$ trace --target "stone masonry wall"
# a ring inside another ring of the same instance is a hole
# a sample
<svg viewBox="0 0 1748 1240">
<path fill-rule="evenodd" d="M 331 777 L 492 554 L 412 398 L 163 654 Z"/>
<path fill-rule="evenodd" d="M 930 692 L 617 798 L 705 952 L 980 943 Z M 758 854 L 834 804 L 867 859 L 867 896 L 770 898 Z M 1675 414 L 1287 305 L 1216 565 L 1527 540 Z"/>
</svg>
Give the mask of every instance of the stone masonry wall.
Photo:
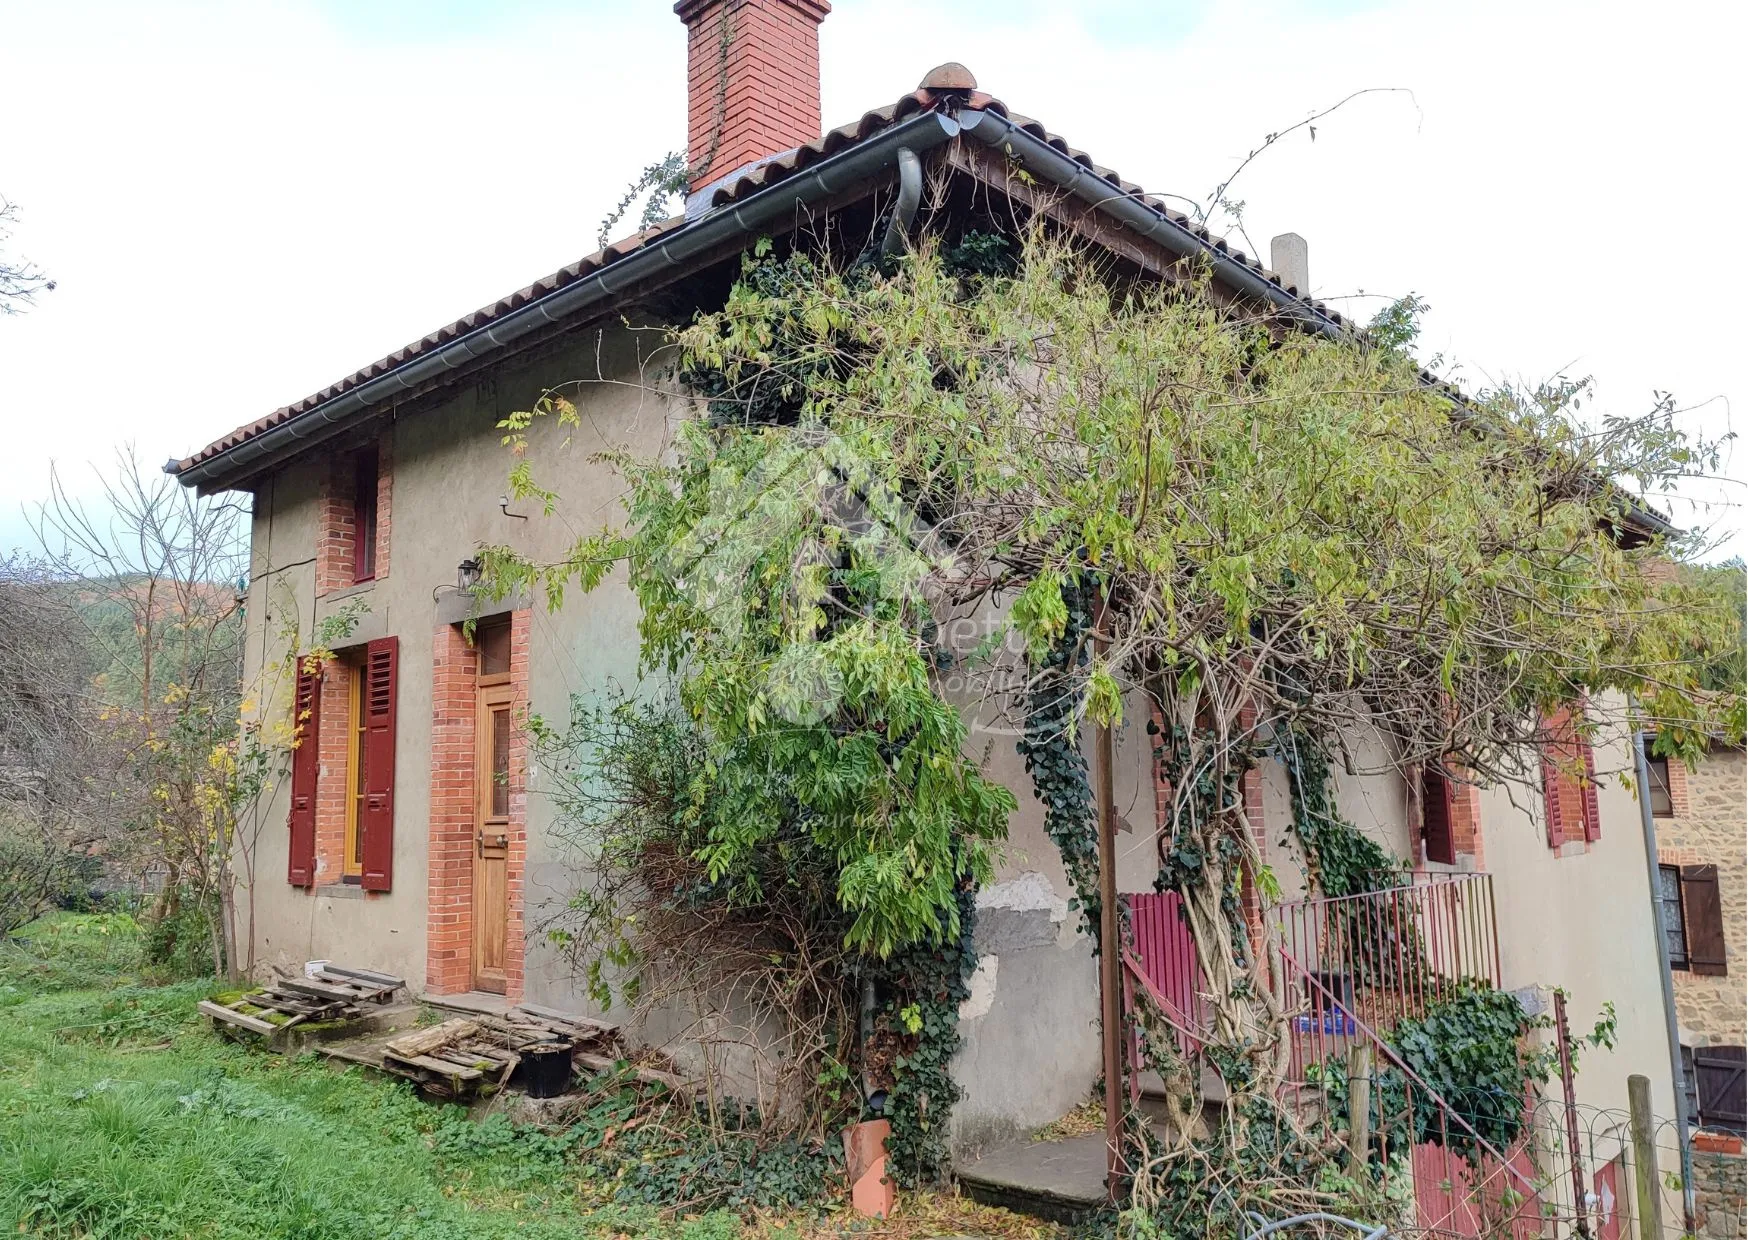
<svg viewBox="0 0 1748 1240">
<path fill-rule="evenodd" d="M 1685 789 L 1672 789 L 1676 817 L 1656 820 L 1659 860 L 1663 864 L 1716 864 L 1726 944 L 1726 975 L 1702 976 L 1683 970 L 1674 971 L 1675 997 L 1684 1044 L 1744 1046 L 1748 985 L 1748 830 L 1745 800 L 1748 796 L 1748 769 L 1742 749 L 1713 749 L 1684 780 L 1671 762 L 1671 784 L 1685 783 Z"/>
<path fill-rule="evenodd" d="M 1744 1217 L 1745 1201 L 1748 1197 L 1748 1184 L 1745 1180 L 1745 1160 L 1742 1154 L 1695 1151 L 1693 1156 L 1695 1197 L 1695 1227 L 1697 1235 L 1715 1240 L 1739 1240 L 1744 1234 Z"/>
</svg>

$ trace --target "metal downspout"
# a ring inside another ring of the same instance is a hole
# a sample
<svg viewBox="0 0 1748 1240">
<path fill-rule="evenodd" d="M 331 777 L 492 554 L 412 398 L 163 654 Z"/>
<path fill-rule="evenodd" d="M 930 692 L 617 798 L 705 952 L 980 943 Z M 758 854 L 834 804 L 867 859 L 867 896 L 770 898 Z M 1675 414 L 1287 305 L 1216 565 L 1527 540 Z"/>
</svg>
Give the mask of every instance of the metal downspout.
<svg viewBox="0 0 1748 1240">
<path fill-rule="evenodd" d="M 1656 946 L 1659 965 L 1667 1037 L 1672 1069 L 1683 1194 L 1684 1229 L 1689 1235 L 1693 1234 L 1696 1209 L 1691 1146 L 1687 1120 L 1685 1074 L 1681 1060 L 1678 1023 L 1668 951 L 1668 937 L 1659 882 L 1658 856 L 1645 747 L 1652 738 L 1650 733 L 1634 733 L 1635 771 L 1651 901 L 1658 937 Z"/>
<path fill-rule="evenodd" d="M 922 187 L 921 163 L 914 151 L 907 147 L 900 147 L 896 153 L 900 184 L 897 201 L 882 242 L 881 255 L 889 257 L 903 248 L 920 203 Z"/>
</svg>

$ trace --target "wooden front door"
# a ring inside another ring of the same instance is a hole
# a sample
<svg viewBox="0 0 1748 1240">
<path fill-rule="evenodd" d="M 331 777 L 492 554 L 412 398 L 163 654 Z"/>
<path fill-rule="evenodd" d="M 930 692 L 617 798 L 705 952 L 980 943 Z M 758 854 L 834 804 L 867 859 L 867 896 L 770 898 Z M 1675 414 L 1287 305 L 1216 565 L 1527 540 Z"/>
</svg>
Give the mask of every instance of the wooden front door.
<svg viewBox="0 0 1748 1240">
<path fill-rule="evenodd" d="M 508 918 L 508 865 L 510 822 L 509 768 L 512 733 L 512 691 L 508 675 L 481 675 L 477 695 L 476 755 L 477 775 L 476 841 L 473 880 L 473 986 L 477 990 L 503 994 L 506 990 L 506 949 Z"/>
</svg>

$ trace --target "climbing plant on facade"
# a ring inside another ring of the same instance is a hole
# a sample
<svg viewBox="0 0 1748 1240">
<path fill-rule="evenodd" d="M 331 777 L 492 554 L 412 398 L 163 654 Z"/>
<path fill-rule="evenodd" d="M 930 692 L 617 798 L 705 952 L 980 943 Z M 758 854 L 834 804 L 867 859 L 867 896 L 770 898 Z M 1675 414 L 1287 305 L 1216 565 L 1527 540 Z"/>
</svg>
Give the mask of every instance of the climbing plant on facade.
<svg viewBox="0 0 1748 1240">
<path fill-rule="evenodd" d="M 1447 760 L 1483 782 L 1525 784 L 1549 709 L 1578 697 L 1640 703 L 1639 723 L 1679 736 L 1730 730 L 1732 700 L 1702 690 L 1693 650 L 1714 648 L 1721 610 L 1685 582 L 1644 571 L 1652 557 L 1684 555 L 1689 544 L 1634 522 L 1626 485 L 1654 494 L 1717 458 L 1673 429 L 1670 409 L 1581 423 L 1582 385 L 1481 391 L 1463 402 L 1427 382 L 1405 350 L 1413 314 L 1378 335 L 1314 336 L 1234 311 L 1200 277 L 1141 284 L 1039 230 L 1011 240 L 1011 261 L 975 268 L 929 240 L 893 271 L 767 254 L 752 259 L 723 307 L 674 334 L 689 391 L 706 396 L 667 460 L 619 459 L 629 487 L 623 523 L 581 538 L 558 562 L 534 565 L 499 547 L 485 556 L 496 581 L 561 594 L 621 566 L 643 606 L 644 665 L 680 674 L 680 700 L 712 745 L 713 820 L 698 853 L 715 877 L 758 895 L 742 866 L 792 821 L 842 867 L 834 882 L 853 948 L 882 959 L 913 944 L 952 941 L 957 894 L 977 879 L 1014 803 L 972 760 L 960 710 L 980 693 L 1025 720 L 1020 744 L 1081 903 L 1088 906 L 1090 799 L 1072 733 L 1077 718 L 1151 717 L 1167 795 L 1159 881 L 1182 896 L 1213 1013 L 1211 1060 L 1226 1078 L 1232 1133 L 1241 1139 L 1273 1097 L 1286 1065 L 1287 986 L 1272 955 L 1251 950 L 1245 910 L 1272 887 L 1237 789 L 1277 735 L 1374 735 L 1380 771 Z M 998 617 L 973 657 L 940 641 L 949 621 Z M 542 412 L 574 420 L 575 406 L 555 398 L 508 427 L 513 440 Z M 784 772 L 789 801 L 748 770 Z M 966 688 L 949 704 L 939 674 L 950 667 Z M 1328 879 L 1336 867 L 1333 835 L 1318 849 Z M 535 463 L 524 463 L 516 485 L 536 493 Z"/>
</svg>

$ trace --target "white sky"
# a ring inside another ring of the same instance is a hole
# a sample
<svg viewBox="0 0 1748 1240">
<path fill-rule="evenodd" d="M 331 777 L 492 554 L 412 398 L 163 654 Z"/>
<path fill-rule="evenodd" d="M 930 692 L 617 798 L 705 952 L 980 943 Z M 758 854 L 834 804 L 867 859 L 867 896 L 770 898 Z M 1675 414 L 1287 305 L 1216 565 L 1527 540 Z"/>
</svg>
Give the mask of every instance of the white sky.
<svg viewBox="0 0 1748 1240">
<path fill-rule="evenodd" d="M 9 89 L 0 122 L 0 190 L 24 212 L 11 248 L 38 261 L 61 285 L 27 315 L 0 319 L 0 549 L 30 542 L 19 509 L 44 495 L 51 460 L 79 487 L 126 441 L 151 463 L 184 453 L 590 251 L 603 214 L 641 166 L 684 144 L 684 31 L 666 0 L 141 3 L 134 0 L 0 0 Z M 1733 307 L 1746 256 L 1741 81 L 1748 6 L 1737 3 L 1262 2 L 926 4 L 916 0 L 837 0 L 821 31 L 825 123 L 831 127 L 911 90 L 934 63 L 963 60 L 987 90 L 1151 190 L 1203 197 L 1263 135 L 1363 87 L 1407 87 L 1415 94 L 1368 96 L 1270 152 L 1235 187 L 1256 240 L 1290 229 L 1307 236 L 1318 295 L 1419 293 L 1431 302 L 1425 345 L 1460 361 L 1465 382 L 1595 374 L 1602 410 L 1641 412 L 1658 388 L 1695 407 L 1686 425 L 1713 438 L 1731 429 L 1731 398 L 1747 396 Z M 1677 521 L 1715 528 L 1724 554 L 1748 554 L 1740 481 L 1697 490 L 1712 507 L 1675 506 Z M 1747 448 L 1726 459 L 1726 475 L 1748 474 Z M 1379 301 L 1337 302 L 1368 318 Z"/>
</svg>

